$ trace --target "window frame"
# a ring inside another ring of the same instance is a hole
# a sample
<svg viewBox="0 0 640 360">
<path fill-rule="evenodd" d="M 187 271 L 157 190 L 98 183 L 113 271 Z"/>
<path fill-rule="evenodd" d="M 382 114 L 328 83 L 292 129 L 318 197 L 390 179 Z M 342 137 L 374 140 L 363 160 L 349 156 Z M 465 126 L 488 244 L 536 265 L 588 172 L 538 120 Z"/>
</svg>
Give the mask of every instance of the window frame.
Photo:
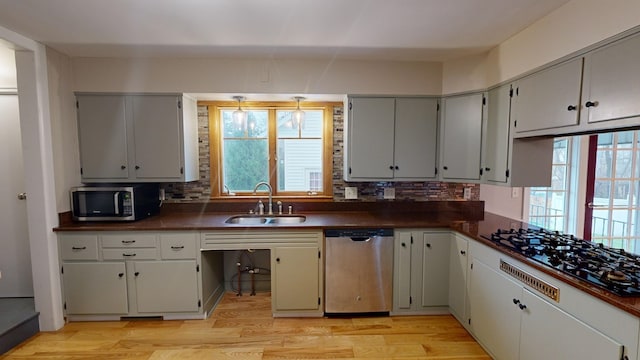
<svg viewBox="0 0 640 360">
<path fill-rule="evenodd" d="M 311 194 L 305 191 L 278 191 L 277 180 L 277 129 L 276 110 L 291 111 L 297 109 L 297 102 L 258 101 L 252 102 L 248 101 L 241 104 L 242 110 L 267 110 L 269 115 L 268 124 L 269 179 L 269 183 L 272 187 L 274 198 L 316 199 L 320 200 L 333 199 L 333 121 L 334 107 L 343 105 L 342 103 L 330 102 L 305 102 L 300 104 L 301 110 L 323 110 L 323 157 L 322 161 L 323 167 L 323 192 Z M 220 114 L 221 110 L 236 110 L 239 104 L 235 101 L 206 101 L 199 104 L 207 106 L 208 112 L 209 138 L 209 154 L 211 199 L 232 200 L 247 198 L 255 199 L 253 192 L 239 192 L 230 194 L 223 189 L 222 127 Z M 266 187 L 261 187 L 258 191 L 261 195 L 266 191 Z"/>
</svg>

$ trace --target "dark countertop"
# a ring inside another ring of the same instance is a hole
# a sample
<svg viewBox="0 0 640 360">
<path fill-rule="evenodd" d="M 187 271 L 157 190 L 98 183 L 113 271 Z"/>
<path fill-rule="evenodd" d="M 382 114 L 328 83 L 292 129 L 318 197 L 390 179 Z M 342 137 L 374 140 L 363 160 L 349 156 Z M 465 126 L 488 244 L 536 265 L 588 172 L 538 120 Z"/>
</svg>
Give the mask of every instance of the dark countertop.
<svg viewBox="0 0 640 360">
<path fill-rule="evenodd" d="M 64 221 L 53 231 L 159 231 L 218 230 L 247 229 L 266 230 L 305 229 L 386 227 L 393 228 L 450 228 L 503 253 L 544 273 L 585 292 L 637 317 L 640 317 L 640 297 L 619 297 L 588 283 L 541 264 L 486 239 L 480 236 L 490 234 L 498 229 L 528 228 L 530 224 L 490 213 L 482 213 L 480 217 L 473 215 L 474 220 L 463 220 L 458 216 L 447 211 L 383 211 L 379 210 L 373 211 L 313 211 L 300 213 L 306 216 L 306 222 L 290 225 L 248 225 L 226 224 L 225 220 L 240 213 L 200 211 L 183 211 L 163 210 L 160 214 L 134 222 L 93 222 L 79 223 Z"/>
</svg>

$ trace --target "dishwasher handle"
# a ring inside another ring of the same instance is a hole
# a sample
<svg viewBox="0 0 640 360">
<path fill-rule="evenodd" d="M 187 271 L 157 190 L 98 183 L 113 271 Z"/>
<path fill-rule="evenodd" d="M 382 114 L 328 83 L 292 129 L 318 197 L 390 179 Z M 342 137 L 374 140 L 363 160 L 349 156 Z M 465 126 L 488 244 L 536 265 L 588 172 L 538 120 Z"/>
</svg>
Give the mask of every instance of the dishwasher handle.
<svg viewBox="0 0 640 360">
<path fill-rule="evenodd" d="M 350 239 L 355 242 L 367 242 L 371 240 L 371 237 L 351 237 Z"/>
</svg>

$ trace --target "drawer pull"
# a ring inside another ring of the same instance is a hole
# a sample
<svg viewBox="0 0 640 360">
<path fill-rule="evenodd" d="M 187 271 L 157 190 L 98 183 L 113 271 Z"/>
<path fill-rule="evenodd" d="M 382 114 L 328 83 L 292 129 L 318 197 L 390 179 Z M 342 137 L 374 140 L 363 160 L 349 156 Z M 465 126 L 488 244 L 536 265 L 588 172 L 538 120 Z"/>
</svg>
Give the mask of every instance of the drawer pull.
<svg viewBox="0 0 640 360">
<path fill-rule="evenodd" d="M 121 279 L 124 275 L 124 273 L 119 273 L 118 275 Z"/>
<path fill-rule="evenodd" d="M 171 246 L 171 249 L 174 250 L 179 250 L 184 249 L 184 246 Z"/>
<path fill-rule="evenodd" d="M 76 246 L 72 247 L 72 250 L 86 250 L 86 246 L 80 247 L 74 247 Z"/>
<path fill-rule="evenodd" d="M 136 255 L 136 253 L 131 254 L 123 253 L 123 257 L 135 257 Z"/>
<path fill-rule="evenodd" d="M 135 240 L 122 240 L 121 242 L 124 244 L 131 244 L 135 243 Z"/>
</svg>

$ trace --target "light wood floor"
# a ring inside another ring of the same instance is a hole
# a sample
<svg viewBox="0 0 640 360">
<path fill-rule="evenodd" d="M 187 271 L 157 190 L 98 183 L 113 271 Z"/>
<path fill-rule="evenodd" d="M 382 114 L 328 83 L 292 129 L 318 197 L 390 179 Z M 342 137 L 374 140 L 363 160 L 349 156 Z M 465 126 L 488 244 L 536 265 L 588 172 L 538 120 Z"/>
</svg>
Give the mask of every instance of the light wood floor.
<svg viewBox="0 0 640 360">
<path fill-rule="evenodd" d="M 272 318 L 269 293 L 238 297 L 229 292 L 208 320 L 171 321 L 124 321 L 114 322 L 70 323 L 57 332 L 40 333 L 3 356 L 1 360 L 20 359 L 263 359 L 491 359 L 452 316 L 420 316 L 348 318 Z"/>
</svg>

